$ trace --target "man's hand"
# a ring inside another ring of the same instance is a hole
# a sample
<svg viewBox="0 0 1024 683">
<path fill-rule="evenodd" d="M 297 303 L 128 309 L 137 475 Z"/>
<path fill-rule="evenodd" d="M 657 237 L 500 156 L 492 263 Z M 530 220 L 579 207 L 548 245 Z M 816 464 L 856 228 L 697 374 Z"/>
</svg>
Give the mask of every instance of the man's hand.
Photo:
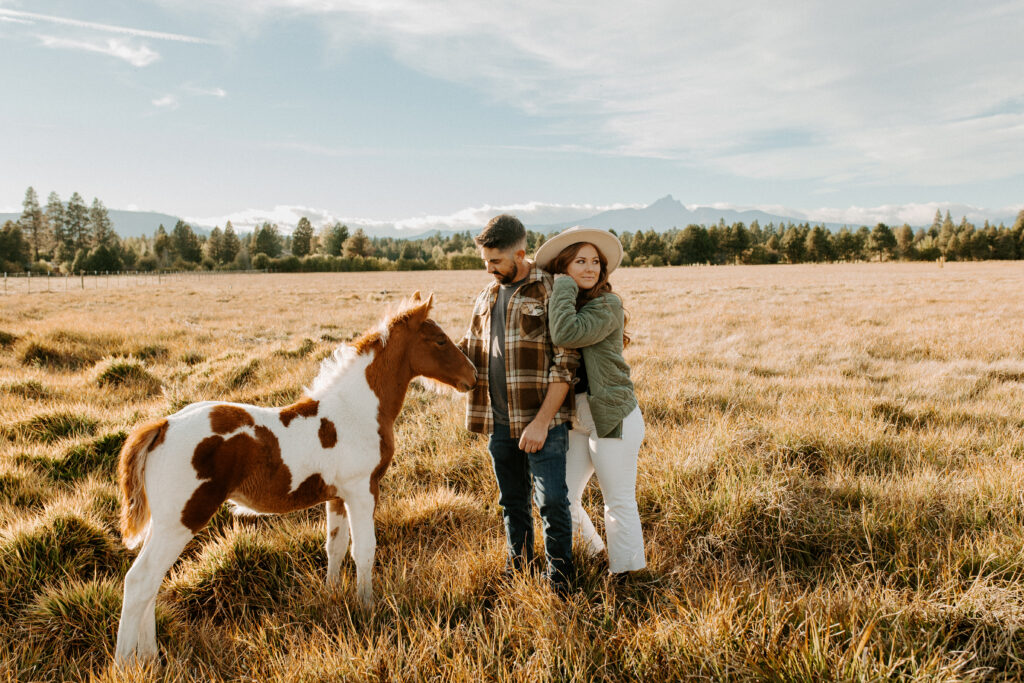
<svg viewBox="0 0 1024 683">
<path fill-rule="evenodd" d="M 549 420 L 542 420 L 538 418 L 530 422 L 524 430 L 519 441 L 519 448 L 525 452 L 530 453 L 538 452 L 544 445 L 548 432 L 547 426 Z"/>
<path fill-rule="evenodd" d="M 544 400 L 534 419 L 526 426 L 519 441 L 519 448 L 527 453 L 534 453 L 540 450 L 545 444 L 548 432 L 548 427 L 562 404 L 569 390 L 569 384 L 561 381 L 552 381 L 548 385 Z"/>
</svg>

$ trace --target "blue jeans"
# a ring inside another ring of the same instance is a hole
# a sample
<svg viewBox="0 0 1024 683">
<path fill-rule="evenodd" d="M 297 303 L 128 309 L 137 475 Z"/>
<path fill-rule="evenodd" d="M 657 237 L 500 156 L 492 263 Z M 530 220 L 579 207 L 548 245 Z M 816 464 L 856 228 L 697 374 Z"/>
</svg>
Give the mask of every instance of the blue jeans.
<svg viewBox="0 0 1024 683">
<path fill-rule="evenodd" d="M 530 495 L 531 489 L 542 520 L 548 577 L 555 584 L 566 584 L 571 580 L 573 565 L 571 552 L 572 536 L 572 525 L 566 480 L 566 456 L 568 444 L 568 424 L 562 424 L 550 429 L 543 447 L 535 453 L 526 453 L 518 447 L 518 439 L 511 438 L 508 426 L 495 422 L 488 446 L 493 462 L 506 533 L 509 568 L 524 568 L 533 559 L 534 530 Z"/>
</svg>

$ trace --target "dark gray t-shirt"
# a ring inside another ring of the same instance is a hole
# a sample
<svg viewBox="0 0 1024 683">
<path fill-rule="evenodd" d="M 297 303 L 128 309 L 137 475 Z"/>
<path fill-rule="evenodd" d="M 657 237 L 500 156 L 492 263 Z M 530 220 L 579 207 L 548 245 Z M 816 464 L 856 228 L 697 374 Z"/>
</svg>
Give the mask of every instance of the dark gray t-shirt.
<svg viewBox="0 0 1024 683">
<path fill-rule="evenodd" d="M 501 285 L 491 312 L 490 353 L 488 368 L 489 391 L 494 421 L 504 425 L 509 425 L 507 386 L 505 368 L 505 325 L 508 306 L 515 291 L 526 282 L 528 277 L 508 285 Z"/>
</svg>

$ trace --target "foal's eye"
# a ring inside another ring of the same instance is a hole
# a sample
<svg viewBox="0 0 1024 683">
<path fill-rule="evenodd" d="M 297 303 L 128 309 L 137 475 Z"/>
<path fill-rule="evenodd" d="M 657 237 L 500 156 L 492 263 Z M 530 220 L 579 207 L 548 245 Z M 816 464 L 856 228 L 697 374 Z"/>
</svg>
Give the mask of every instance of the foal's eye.
<svg viewBox="0 0 1024 683">
<path fill-rule="evenodd" d="M 435 344 L 440 347 L 446 346 L 445 345 L 447 340 L 443 339 L 439 339 L 435 341 Z"/>
</svg>

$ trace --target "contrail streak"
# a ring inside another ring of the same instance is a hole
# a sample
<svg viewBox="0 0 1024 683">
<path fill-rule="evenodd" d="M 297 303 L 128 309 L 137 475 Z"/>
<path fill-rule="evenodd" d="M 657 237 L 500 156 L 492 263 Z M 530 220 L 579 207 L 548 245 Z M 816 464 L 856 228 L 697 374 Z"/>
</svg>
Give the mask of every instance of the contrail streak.
<svg viewBox="0 0 1024 683">
<path fill-rule="evenodd" d="M 6 9 L 0 9 L 0 16 L 47 22 L 139 37 L 197 44 L 214 44 L 216 42 L 206 39 L 190 36 L 96 23 L 67 18 Z"/>
</svg>

